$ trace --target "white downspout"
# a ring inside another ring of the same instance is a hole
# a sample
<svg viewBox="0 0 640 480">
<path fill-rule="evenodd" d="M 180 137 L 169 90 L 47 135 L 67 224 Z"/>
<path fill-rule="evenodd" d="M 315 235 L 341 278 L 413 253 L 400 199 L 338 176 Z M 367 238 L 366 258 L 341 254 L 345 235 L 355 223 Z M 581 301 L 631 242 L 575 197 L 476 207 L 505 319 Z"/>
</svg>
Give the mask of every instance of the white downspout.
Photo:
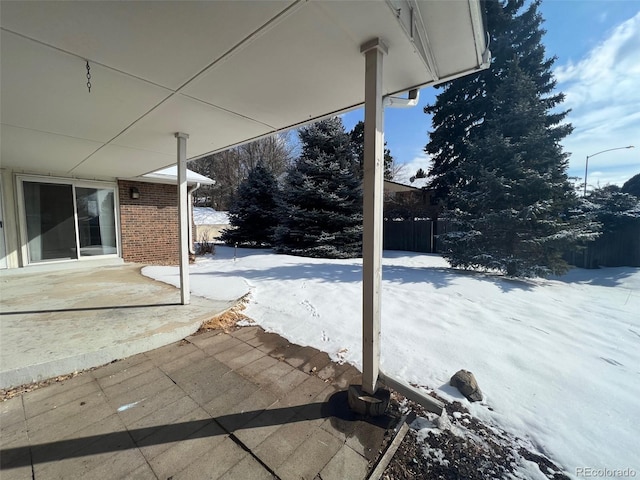
<svg viewBox="0 0 640 480">
<path fill-rule="evenodd" d="M 187 189 L 188 202 L 189 218 L 188 228 L 189 230 L 188 237 L 189 235 L 189 252 L 191 255 L 195 255 L 194 243 L 193 238 L 193 202 L 192 193 L 196 191 L 201 186 L 199 182 Z"/>
<path fill-rule="evenodd" d="M 444 409 L 444 404 L 438 400 L 420 391 L 414 387 L 400 380 L 398 380 L 385 374 L 382 370 L 378 370 L 378 377 L 387 387 L 391 388 L 405 397 L 423 406 L 427 411 L 441 415 Z"/>
<path fill-rule="evenodd" d="M 397 97 L 395 96 L 390 96 L 384 97 L 383 102 L 383 107 L 400 108 L 409 108 L 413 107 L 417 105 L 419 100 L 419 91 L 416 89 L 411 89 L 408 94 L 408 98 Z"/>
</svg>

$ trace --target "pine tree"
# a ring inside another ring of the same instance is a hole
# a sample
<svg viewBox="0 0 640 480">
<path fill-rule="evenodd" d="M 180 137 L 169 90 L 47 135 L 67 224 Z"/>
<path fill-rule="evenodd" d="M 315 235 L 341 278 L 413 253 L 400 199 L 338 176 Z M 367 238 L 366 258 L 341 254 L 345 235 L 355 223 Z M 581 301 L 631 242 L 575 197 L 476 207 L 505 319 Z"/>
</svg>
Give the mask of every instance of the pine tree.
<svg viewBox="0 0 640 480">
<path fill-rule="evenodd" d="M 364 158 L 364 121 L 359 121 L 349 133 L 353 146 L 354 152 L 356 156 L 356 167 L 359 178 L 362 178 L 363 174 Z M 384 149 L 384 173 L 383 175 L 385 180 L 393 180 L 395 165 L 394 159 L 390 151 L 387 147 L 387 143 L 385 140 Z"/>
<path fill-rule="evenodd" d="M 624 193 L 628 193 L 640 199 L 640 174 L 636 174 L 624 183 L 621 190 Z"/>
<path fill-rule="evenodd" d="M 600 235 L 595 235 L 585 244 L 581 250 L 576 250 L 572 258 L 576 264 L 588 268 L 597 268 L 601 265 L 610 266 L 640 266 L 640 199 L 615 185 L 610 185 L 589 191 L 587 196 L 580 198 L 579 207 L 580 214 L 596 225 Z"/>
<path fill-rule="evenodd" d="M 415 176 L 416 179 L 427 178 L 427 173 L 421 168 L 419 168 L 416 173 Z"/>
<path fill-rule="evenodd" d="M 349 135 L 345 132 L 341 119 L 334 117 L 301 129 L 299 133 L 303 149 L 300 157 L 288 172 L 283 189 L 283 208 L 280 225 L 276 231 L 275 248 L 277 252 L 304 256 L 330 258 L 347 258 L 360 256 L 362 246 L 362 194 L 360 180 L 354 172 L 355 157 Z"/>
<path fill-rule="evenodd" d="M 432 113 L 434 130 L 425 151 L 432 155 L 431 184 L 445 202 L 445 216 L 451 220 L 456 230 L 440 237 L 441 250 L 453 266 L 497 270 L 512 276 L 543 276 L 565 272 L 568 267 L 562 256 L 573 243 L 594 235 L 590 225 L 570 215 L 578 201 L 566 175 L 567 157 L 559 143 L 573 128 L 562 122 L 567 113 L 554 111 L 564 97 L 562 93 L 552 93 L 556 83 L 550 69 L 555 59 L 545 59 L 538 1 L 534 1 L 520 14 L 525 0 L 485 1 L 489 31 L 493 34 L 491 46 L 495 58 L 487 71 L 446 84 L 434 105 L 425 108 L 425 113 Z"/>
<path fill-rule="evenodd" d="M 465 183 L 451 188 L 448 204 L 456 231 L 444 235 L 440 238 L 444 256 L 453 266 L 497 270 L 512 276 L 542 276 L 566 271 L 567 265 L 562 257 L 572 241 L 586 234 L 572 220 L 567 212 L 576 199 L 566 175 L 566 157 L 546 126 L 545 106 L 539 101 L 534 83 L 516 61 L 509 66 L 509 74 L 494 93 L 494 110 L 487 116 L 484 137 L 470 143 L 466 161 L 460 162 L 455 173 L 465 179 Z"/>
<path fill-rule="evenodd" d="M 625 191 L 624 185 L 622 189 L 614 184 L 592 190 L 587 197 L 582 200 L 582 205 L 585 212 L 595 221 L 601 224 L 603 233 L 613 233 L 633 225 L 637 225 L 640 220 L 640 199 L 634 195 Z"/>
<path fill-rule="evenodd" d="M 231 227 L 222 231 L 222 240 L 229 245 L 237 243 L 242 246 L 257 247 L 271 246 L 276 228 L 278 224 L 279 189 L 275 177 L 267 167 L 263 161 L 259 161 L 253 169 L 249 171 L 247 178 L 239 185 L 236 198 L 229 211 L 229 218 Z"/>
<path fill-rule="evenodd" d="M 534 84 L 540 101 L 546 110 L 546 125 L 555 140 L 559 141 L 571 132 L 571 126 L 561 123 L 568 112 L 550 112 L 564 100 L 564 93 L 553 93 L 556 83 L 551 70 L 556 57 L 545 58 L 545 51 L 541 39 L 545 32 L 541 27 L 543 19 L 538 11 L 540 0 L 535 0 L 521 13 L 526 0 L 483 0 L 483 4 L 487 17 L 488 30 L 491 36 L 490 46 L 492 54 L 491 66 L 486 70 L 438 86 L 442 89 L 434 104 L 425 107 L 424 112 L 432 116 L 433 130 L 424 151 L 431 157 L 432 162 L 429 172 L 431 188 L 436 190 L 437 196 L 445 201 L 450 188 L 464 184 L 464 179 L 457 174 L 456 169 L 459 163 L 467 158 L 470 144 L 484 137 L 487 126 L 485 120 L 494 108 L 494 94 L 510 71 L 509 65 L 516 61 Z"/>
<path fill-rule="evenodd" d="M 235 200 L 238 187 L 252 169 L 257 165 L 258 161 L 262 161 L 270 172 L 277 178 L 284 173 L 293 160 L 293 149 L 287 133 L 281 133 L 261 139 L 189 162 L 189 168 L 197 172 L 216 180 L 215 185 L 202 185 L 196 194 L 208 205 L 218 210 L 228 210 Z"/>
</svg>

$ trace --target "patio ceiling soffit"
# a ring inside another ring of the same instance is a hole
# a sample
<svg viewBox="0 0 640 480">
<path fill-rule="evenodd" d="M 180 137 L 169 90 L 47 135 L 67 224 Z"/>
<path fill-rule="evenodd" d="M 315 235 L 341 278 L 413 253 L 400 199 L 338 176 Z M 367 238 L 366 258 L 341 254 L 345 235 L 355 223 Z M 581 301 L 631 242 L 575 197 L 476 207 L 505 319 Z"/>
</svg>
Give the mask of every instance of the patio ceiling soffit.
<svg viewBox="0 0 640 480">
<path fill-rule="evenodd" d="M 1 2 L 2 165 L 17 170 L 86 177 L 135 177 L 175 163 L 175 131 L 189 132 L 187 157 L 192 159 L 362 105 L 364 98 L 364 60 L 358 48 L 370 38 L 381 37 L 390 46 L 384 74 L 385 95 L 393 94 L 456 77 L 484 67 L 486 46 L 478 1 L 440 2 L 401 0 L 363 2 L 283 1 L 261 2 Z M 86 61 L 91 68 L 91 92 L 87 91 Z"/>
</svg>

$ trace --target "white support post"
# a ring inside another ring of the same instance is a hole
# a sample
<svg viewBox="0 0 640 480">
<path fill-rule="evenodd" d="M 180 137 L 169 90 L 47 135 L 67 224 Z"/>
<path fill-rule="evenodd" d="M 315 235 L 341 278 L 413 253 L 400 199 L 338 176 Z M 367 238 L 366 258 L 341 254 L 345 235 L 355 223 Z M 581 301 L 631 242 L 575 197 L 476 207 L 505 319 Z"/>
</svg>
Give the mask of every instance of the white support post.
<svg viewBox="0 0 640 480">
<path fill-rule="evenodd" d="M 190 135 L 179 132 L 175 134 L 177 141 L 177 162 L 178 210 L 179 216 L 180 270 L 181 300 L 181 304 L 186 305 L 190 303 L 189 266 L 189 247 L 190 243 L 189 234 L 189 221 L 190 223 L 188 204 L 188 193 L 186 173 L 186 142 Z"/>
<path fill-rule="evenodd" d="M 380 350 L 380 322 L 382 266 L 383 177 L 384 137 L 382 92 L 383 74 L 383 57 L 387 52 L 387 46 L 377 38 L 362 45 L 361 51 L 365 56 L 365 115 L 364 138 L 363 211 L 363 380 L 362 387 L 365 392 L 372 394 L 376 393 L 379 368 Z"/>
</svg>

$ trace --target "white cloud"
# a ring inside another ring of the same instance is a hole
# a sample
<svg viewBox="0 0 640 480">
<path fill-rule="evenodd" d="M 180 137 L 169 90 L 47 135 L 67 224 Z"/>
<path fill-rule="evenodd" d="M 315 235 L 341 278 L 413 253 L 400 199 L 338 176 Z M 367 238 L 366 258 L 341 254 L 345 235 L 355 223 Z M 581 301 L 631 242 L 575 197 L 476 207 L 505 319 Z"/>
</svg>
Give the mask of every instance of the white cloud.
<svg viewBox="0 0 640 480">
<path fill-rule="evenodd" d="M 430 162 L 429 158 L 425 153 L 421 151 L 414 156 L 409 162 L 404 162 L 401 170 L 397 172 L 394 178 L 395 182 L 408 184 L 410 181 L 410 177 L 414 176 L 420 167 L 427 173 L 430 166 Z"/>
<path fill-rule="evenodd" d="M 604 150 L 633 144 L 637 147 L 633 150 L 619 150 L 589 158 L 589 185 L 613 183 L 620 185 L 630 177 L 640 172 L 640 12 L 612 30 L 606 38 L 578 62 L 559 66 L 554 72 L 558 83 L 558 89 L 567 95 L 563 107 L 572 109 L 567 119 L 576 129 L 563 143 L 566 151 L 571 154 L 569 175 L 579 176 L 583 182 L 586 156 Z"/>
</svg>

